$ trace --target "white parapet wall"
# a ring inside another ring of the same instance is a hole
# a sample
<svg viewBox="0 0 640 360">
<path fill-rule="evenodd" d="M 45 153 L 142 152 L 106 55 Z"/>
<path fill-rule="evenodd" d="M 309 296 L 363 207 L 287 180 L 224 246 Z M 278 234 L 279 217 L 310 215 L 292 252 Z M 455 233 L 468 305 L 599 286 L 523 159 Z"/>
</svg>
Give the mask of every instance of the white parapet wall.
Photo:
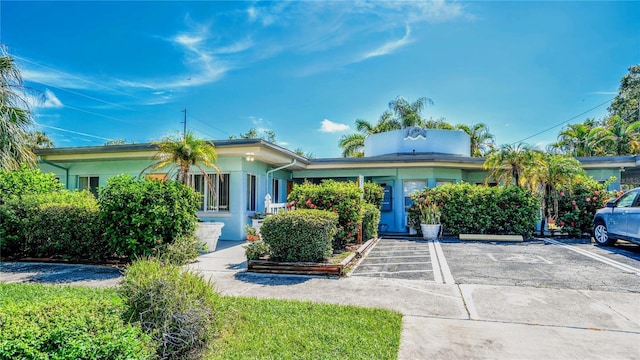
<svg viewBox="0 0 640 360">
<path fill-rule="evenodd" d="M 404 129 L 369 135 L 365 140 L 365 157 L 377 156 L 390 154 L 403 153 L 433 153 L 463 156 L 470 156 L 470 140 L 469 135 L 460 130 L 449 130 L 425 129 L 418 127 L 412 127 Z"/>
</svg>

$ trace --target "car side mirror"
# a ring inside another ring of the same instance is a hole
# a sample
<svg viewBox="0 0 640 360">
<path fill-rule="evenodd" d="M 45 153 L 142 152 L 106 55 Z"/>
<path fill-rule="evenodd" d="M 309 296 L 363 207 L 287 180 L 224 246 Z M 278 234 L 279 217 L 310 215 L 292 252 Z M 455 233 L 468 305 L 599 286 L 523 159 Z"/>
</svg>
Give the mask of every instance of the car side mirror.
<svg viewBox="0 0 640 360">
<path fill-rule="evenodd" d="M 609 201 L 611 202 L 607 202 L 605 206 L 608 208 L 614 208 L 616 206 L 616 202 L 614 201 Z"/>
</svg>

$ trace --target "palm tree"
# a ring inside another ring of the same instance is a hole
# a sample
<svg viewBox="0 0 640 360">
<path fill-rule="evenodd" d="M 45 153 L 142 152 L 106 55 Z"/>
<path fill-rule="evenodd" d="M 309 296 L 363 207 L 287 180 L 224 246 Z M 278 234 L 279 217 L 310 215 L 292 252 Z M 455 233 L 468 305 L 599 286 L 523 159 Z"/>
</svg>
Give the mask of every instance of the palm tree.
<svg viewBox="0 0 640 360">
<path fill-rule="evenodd" d="M 483 123 L 478 123 L 470 126 L 463 124 L 458 124 L 455 128 L 462 130 L 470 136 L 470 153 L 472 157 L 482 157 L 495 147 L 495 136 L 489 132 L 488 127 Z"/>
<path fill-rule="evenodd" d="M 210 179 L 202 165 L 214 168 L 219 174 L 220 171 L 216 164 L 217 156 L 215 148 L 212 142 L 207 141 L 195 138 L 192 132 L 186 132 L 182 137 L 176 136 L 167 136 L 162 141 L 152 143 L 159 147 L 156 157 L 158 161 L 151 166 L 152 170 L 156 170 L 171 165 L 176 165 L 177 169 L 176 180 L 180 181 L 184 184 L 191 185 L 190 180 L 189 173 L 192 166 L 196 167 L 210 183 Z M 212 183 L 208 188 L 213 189 Z"/>
<path fill-rule="evenodd" d="M 25 94 L 25 90 L 20 72 L 4 46 L 0 44 L 0 170 L 5 169 L 16 169 L 20 167 L 22 163 L 32 166 L 36 164 L 36 159 L 30 146 L 28 139 L 28 130 L 33 124 Z"/>
<path fill-rule="evenodd" d="M 403 128 L 422 125 L 422 119 L 420 114 L 425 105 L 431 105 L 434 103 L 431 99 L 424 97 L 418 98 L 415 102 L 411 103 L 402 96 L 398 96 L 393 100 L 389 102 L 389 107 L 397 117 L 397 119 L 401 124 Z"/>
<path fill-rule="evenodd" d="M 536 166 L 542 153 L 538 150 L 527 144 L 519 143 L 514 146 L 510 145 L 502 145 L 487 156 L 483 166 L 485 170 L 490 170 L 486 180 L 493 179 L 508 185 L 514 181 L 516 186 L 526 187 L 530 183 L 526 176 L 531 168 Z"/>
<path fill-rule="evenodd" d="M 551 145 L 550 148 L 565 154 L 571 154 L 577 157 L 591 156 L 595 155 L 597 146 L 594 140 L 594 134 L 593 130 L 596 126 L 596 122 L 595 119 L 586 119 L 583 123 L 573 124 L 569 124 L 558 136 L 557 142 Z"/>
<path fill-rule="evenodd" d="M 346 158 L 349 157 L 364 157 L 364 144 L 366 135 L 359 133 L 354 133 L 349 135 L 344 135 L 340 138 L 339 147 L 343 149 L 342 156 Z"/>
<path fill-rule="evenodd" d="M 571 189 L 575 179 L 586 174 L 579 161 L 575 158 L 569 155 L 545 154 L 538 158 L 537 166 L 529 167 L 527 171 L 527 176 L 530 182 L 531 191 L 541 191 L 541 204 L 543 215 L 541 230 L 541 236 L 544 236 L 545 219 L 551 217 L 556 218 L 558 214 L 558 204 L 559 192 L 563 189 Z"/>
<path fill-rule="evenodd" d="M 615 115 L 603 120 L 603 125 L 593 129 L 595 141 L 595 143 L 602 146 L 605 152 L 603 155 L 627 155 L 637 153 L 640 149 L 640 121 L 636 121 L 628 123 L 618 116 Z"/>
<path fill-rule="evenodd" d="M 45 133 L 41 131 L 35 131 L 28 134 L 30 146 L 33 149 L 46 149 L 53 148 L 54 144 L 52 140 Z"/>
</svg>

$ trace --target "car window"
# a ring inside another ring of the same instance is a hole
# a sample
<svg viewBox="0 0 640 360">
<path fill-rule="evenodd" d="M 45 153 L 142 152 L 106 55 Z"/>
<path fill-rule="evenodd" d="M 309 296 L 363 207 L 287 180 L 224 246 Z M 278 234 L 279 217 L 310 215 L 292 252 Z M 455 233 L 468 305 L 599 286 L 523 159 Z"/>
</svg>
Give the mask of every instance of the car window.
<svg viewBox="0 0 640 360">
<path fill-rule="evenodd" d="M 631 192 L 623 195 L 619 199 L 616 204 L 616 207 L 630 207 L 634 206 L 636 195 L 637 197 L 637 192 Z"/>
</svg>

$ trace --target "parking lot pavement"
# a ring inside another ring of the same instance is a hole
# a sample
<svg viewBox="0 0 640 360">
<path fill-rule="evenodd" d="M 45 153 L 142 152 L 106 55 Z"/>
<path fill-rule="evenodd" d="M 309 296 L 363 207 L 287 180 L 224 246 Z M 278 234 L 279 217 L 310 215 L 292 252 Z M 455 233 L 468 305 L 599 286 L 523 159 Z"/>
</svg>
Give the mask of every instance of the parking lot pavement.
<svg viewBox="0 0 640 360">
<path fill-rule="evenodd" d="M 564 243 L 554 239 L 517 243 L 498 243 L 450 241 L 442 244 L 443 251 L 456 284 L 511 285 L 544 288 L 587 290 L 619 292 L 633 292 L 640 293 L 640 245 L 625 245 L 609 248 L 596 246 L 589 243 Z"/>
<path fill-rule="evenodd" d="M 434 281 L 434 270 L 430 248 L 430 244 L 425 240 L 417 239 L 380 239 L 374 247 L 367 255 L 363 261 L 352 271 L 351 276 L 358 276 L 377 277 L 395 279 L 422 280 Z"/>
</svg>

